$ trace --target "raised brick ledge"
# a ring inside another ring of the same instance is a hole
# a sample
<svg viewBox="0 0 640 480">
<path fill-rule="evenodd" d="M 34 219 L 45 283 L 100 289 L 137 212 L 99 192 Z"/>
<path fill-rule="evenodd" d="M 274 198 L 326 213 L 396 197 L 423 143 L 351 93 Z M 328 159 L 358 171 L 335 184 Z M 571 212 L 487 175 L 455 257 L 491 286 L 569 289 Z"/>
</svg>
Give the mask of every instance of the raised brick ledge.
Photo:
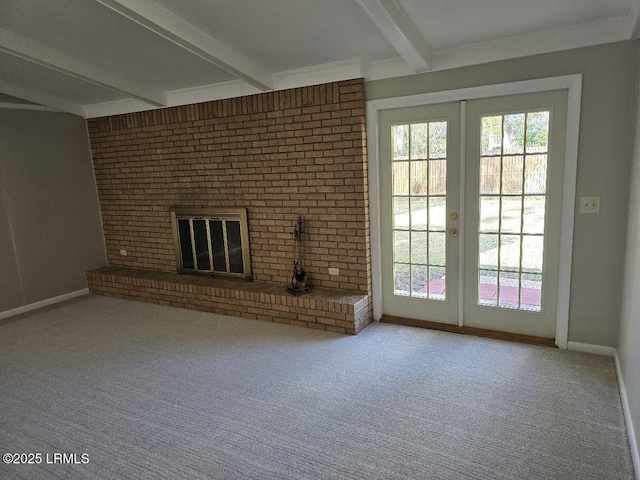
<svg viewBox="0 0 640 480">
<path fill-rule="evenodd" d="M 294 296 L 286 291 L 285 286 L 266 282 L 246 282 L 171 273 L 159 271 L 127 268 L 113 266 L 87 271 L 88 288 L 92 293 L 121 298 L 148 302 L 221 314 L 268 321 L 349 334 L 357 334 L 371 322 L 370 299 L 367 295 L 357 292 L 316 288 L 304 296 Z"/>
</svg>

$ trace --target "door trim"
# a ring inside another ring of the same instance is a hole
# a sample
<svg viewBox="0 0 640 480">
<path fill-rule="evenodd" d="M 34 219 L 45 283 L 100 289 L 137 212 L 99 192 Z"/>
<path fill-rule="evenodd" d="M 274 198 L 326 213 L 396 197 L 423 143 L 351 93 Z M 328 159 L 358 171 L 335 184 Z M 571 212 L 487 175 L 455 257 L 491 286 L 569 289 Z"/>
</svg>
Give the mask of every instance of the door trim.
<svg viewBox="0 0 640 480">
<path fill-rule="evenodd" d="M 569 75 L 435 92 L 368 101 L 366 106 L 367 122 L 368 177 L 370 197 L 370 218 L 373 319 L 378 322 L 382 316 L 383 308 L 381 273 L 381 247 L 379 169 L 378 147 L 379 135 L 378 117 L 379 111 L 388 109 L 494 97 L 566 89 L 568 93 L 565 158 L 562 203 L 558 289 L 558 298 L 555 343 L 559 348 L 566 349 L 568 342 L 569 311 L 575 207 L 579 131 L 582 84 L 582 74 Z"/>
</svg>

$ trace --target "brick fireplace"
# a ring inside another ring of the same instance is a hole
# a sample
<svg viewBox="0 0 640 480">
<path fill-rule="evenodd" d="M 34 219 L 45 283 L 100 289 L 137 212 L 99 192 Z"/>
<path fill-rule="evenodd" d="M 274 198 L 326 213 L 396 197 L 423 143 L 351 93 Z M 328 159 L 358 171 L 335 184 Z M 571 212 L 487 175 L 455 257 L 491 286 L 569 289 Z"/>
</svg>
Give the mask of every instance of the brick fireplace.
<svg viewBox="0 0 640 480">
<path fill-rule="evenodd" d="M 365 122 L 364 81 L 358 79 L 236 98 L 88 120 L 88 125 L 103 223 L 109 266 L 113 268 L 176 274 L 177 266 L 170 211 L 176 208 L 247 208 L 252 280 L 271 292 L 275 285 L 285 286 L 290 282 L 293 248 L 291 232 L 298 217 L 305 217 L 304 265 L 311 285 L 326 298 L 352 298 L 356 295 L 366 300 L 367 310 L 359 328 L 343 328 L 353 334 L 370 322 L 371 286 Z M 286 323 L 301 322 L 290 315 L 276 320 Z M 329 267 L 339 269 L 340 275 L 329 276 Z M 92 291 L 106 293 L 93 285 Z M 298 315 L 315 315 L 301 310 Z"/>
</svg>

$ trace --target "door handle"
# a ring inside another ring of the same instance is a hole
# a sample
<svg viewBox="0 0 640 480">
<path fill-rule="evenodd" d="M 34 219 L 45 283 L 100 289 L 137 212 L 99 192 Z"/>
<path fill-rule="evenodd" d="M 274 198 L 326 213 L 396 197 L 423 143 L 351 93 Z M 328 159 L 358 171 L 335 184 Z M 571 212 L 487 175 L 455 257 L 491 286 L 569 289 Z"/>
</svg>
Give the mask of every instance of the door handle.
<svg viewBox="0 0 640 480">
<path fill-rule="evenodd" d="M 458 218 L 458 213 L 456 212 L 452 212 L 450 215 L 451 220 L 457 220 Z"/>
<path fill-rule="evenodd" d="M 450 228 L 449 231 L 449 235 L 453 237 L 457 236 L 458 234 L 458 229 L 456 228 Z"/>
</svg>

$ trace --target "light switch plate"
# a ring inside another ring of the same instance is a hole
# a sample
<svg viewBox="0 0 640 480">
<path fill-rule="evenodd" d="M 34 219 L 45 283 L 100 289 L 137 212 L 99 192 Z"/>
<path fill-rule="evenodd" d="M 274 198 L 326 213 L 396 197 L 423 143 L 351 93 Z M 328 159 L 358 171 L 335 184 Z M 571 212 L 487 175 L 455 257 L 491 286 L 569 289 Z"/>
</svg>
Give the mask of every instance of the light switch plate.
<svg viewBox="0 0 640 480">
<path fill-rule="evenodd" d="M 127 251 L 125 249 L 121 249 L 120 251 L 120 255 L 123 256 L 127 256 Z"/>
<path fill-rule="evenodd" d="M 600 213 L 600 196 L 595 196 L 591 197 L 580 197 L 580 213 L 595 214 Z"/>
<path fill-rule="evenodd" d="M 329 275 L 332 276 L 338 276 L 339 274 L 339 268 L 329 268 Z"/>
</svg>

